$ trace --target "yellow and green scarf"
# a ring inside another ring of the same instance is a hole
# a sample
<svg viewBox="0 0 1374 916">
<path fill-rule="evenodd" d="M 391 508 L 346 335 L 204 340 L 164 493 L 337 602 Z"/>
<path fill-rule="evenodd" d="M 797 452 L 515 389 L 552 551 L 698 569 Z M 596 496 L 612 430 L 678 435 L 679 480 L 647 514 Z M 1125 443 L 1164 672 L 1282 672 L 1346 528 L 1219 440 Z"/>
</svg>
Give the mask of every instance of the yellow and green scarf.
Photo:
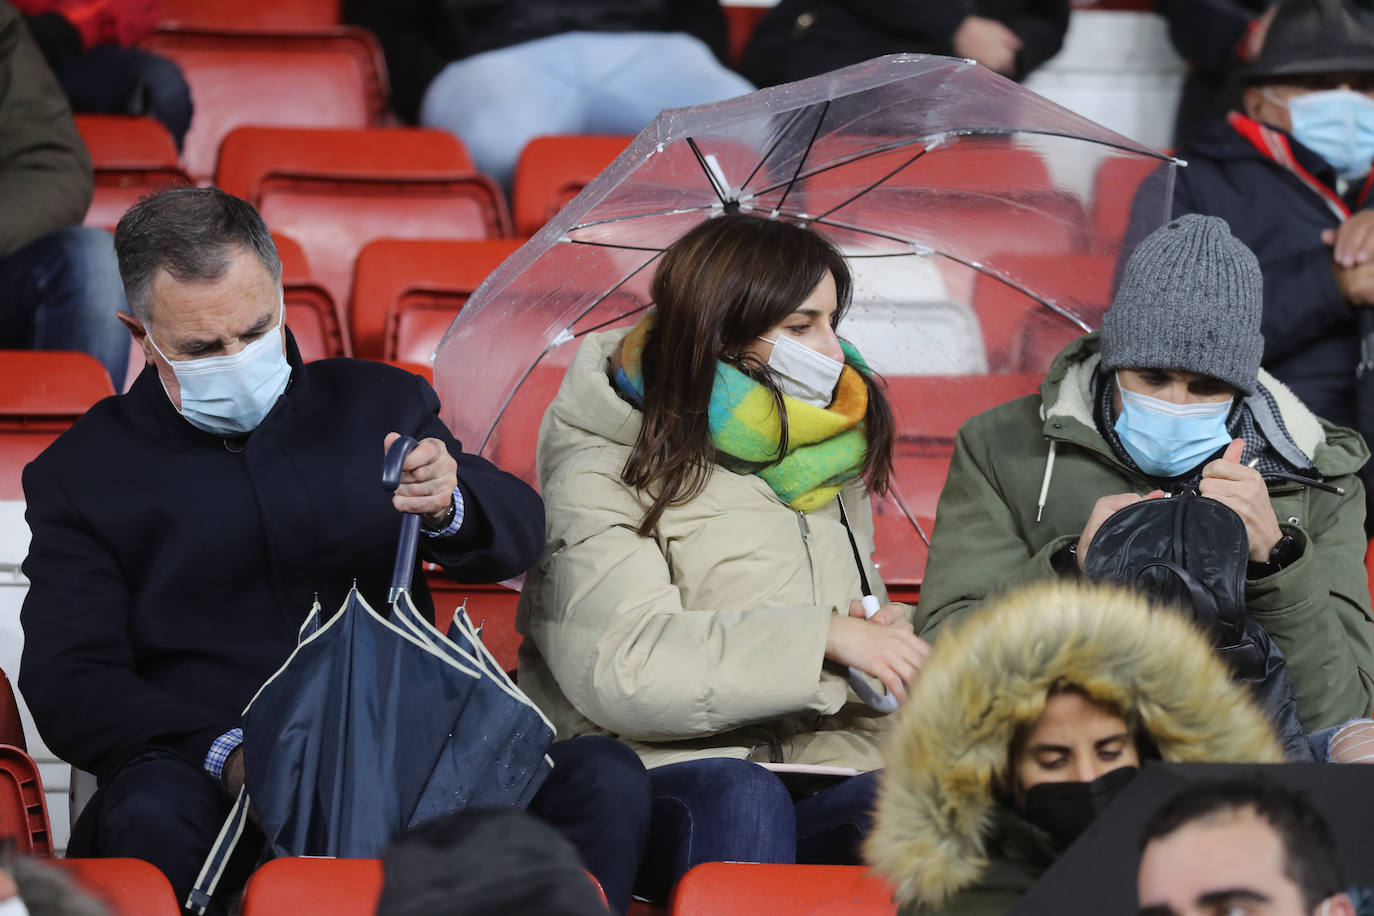
<svg viewBox="0 0 1374 916">
<path fill-rule="evenodd" d="M 799 511 L 811 511 L 828 503 L 848 481 L 860 476 L 866 456 L 867 442 L 862 422 L 867 408 L 868 388 L 858 369 L 868 372 L 866 363 L 851 345 L 840 341 L 847 358 L 832 403 L 823 409 L 784 395 L 783 402 L 788 422 L 788 452 L 778 461 L 781 424 L 770 390 L 726 362 L 718 362 L 707 416 L 719 464 L 736 473 L 754 473 L 764 480 L 778 497 Z M 612 358 L 612 377 L 618 389 L 635 405 L 643 407 L 642 353 L 654 317 L 650 312 L 624 338 Z"/>
</svg>

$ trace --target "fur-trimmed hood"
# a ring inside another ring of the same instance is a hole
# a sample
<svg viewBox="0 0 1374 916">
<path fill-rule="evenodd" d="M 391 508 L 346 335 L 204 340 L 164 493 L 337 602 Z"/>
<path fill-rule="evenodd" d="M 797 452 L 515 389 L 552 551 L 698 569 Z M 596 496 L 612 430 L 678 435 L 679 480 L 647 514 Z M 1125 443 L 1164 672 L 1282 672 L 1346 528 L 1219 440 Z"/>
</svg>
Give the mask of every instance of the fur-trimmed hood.
<svg viewBox="0 0 1374 916">
<path fill-rule="evenodd" d="M 1054 581 L 1011 593 L 961 625 L 943 632 L 916 686 L 906 702 L 885 753 L 886 772 L 882 780 L 873 829 L 864 847 L 868 862 L 896 885 L 898 900 L 937 908 L 976 883 L 987 866 L 987 833 L 998 803 L 993 786 L 1005 778 L 1013 736 L 1021 725 L 1038 720 L 1055 682 L 1075 683 L 1093 700 L 1114 705 L 1143 727 L 1165 761 L 1208 762 L 1281 762 L 1284 758 L 1272 728 L 1191 624 L 1175 611 L 1153 608 L 1136 594 L 1108 587 Z"/>
</svg>

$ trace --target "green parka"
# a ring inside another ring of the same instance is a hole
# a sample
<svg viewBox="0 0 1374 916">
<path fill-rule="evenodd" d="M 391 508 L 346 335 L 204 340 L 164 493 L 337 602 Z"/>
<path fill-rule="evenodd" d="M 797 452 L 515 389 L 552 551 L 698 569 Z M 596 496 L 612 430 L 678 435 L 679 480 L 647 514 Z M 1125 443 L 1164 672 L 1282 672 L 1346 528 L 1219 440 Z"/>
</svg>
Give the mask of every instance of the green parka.
<svg viewBox="0 0 1374 916">
<path fill-rule="evenodd" d="M 0 0 L 0 258 L 44 235 L 67 226 L 81 225 L 93 196 L 93 176 L 89 154 L 75 126 L 65 94 L 30 35 L 18 11 L 4 0 Z"/>
<path fill-rule="evenodd" d="M 1282 752 L 1271 725 L 1183 615 L 1153 608 L 1135 593 L 1111 587 L 1048 582 L 1012 593 L 953 628 L 941 639 L 901 711 L 886 749 L 874 823 L 864 847 L 866 861 L 893 883 L 903 916 L 987 916 L 1008 912 L 1059 856 L 1048 835 L 1018 814 L 1010 799 L 1010 751 L 1018 732 L 1038 722 L 1055 685 L 1072 684 L 1095 702 L 1120 711 L 1133 733 L 1167 762 L 1282 762 Z"/>
<path fill-rule="evenodd" d="M 1099 361 L 1097 333 L 1074 340 L 1054 361 L 1038 393 L 998 406 L 970 419 L 960 428 L 946 486 L 941 493 L 918 613 L 917 631 L 929 640 L 946 624 L 963 618 L 993 593 L 1057 576 L 1050 557 L 1078 538 L 1097 499 L 1114 493 L 1149 493 L 1156 484 L 1121 462 L 1095 427 L 1091 381 Z M 1270 497 L 1282 529 L 1303 544 L 1302 558 L 1273 575 L 1246 583 L 1247 608 L 1287 656 L 1302 726 L 1310 731 L 1368 715 L 1374 702 L 1374 635 L 1364 558 L 1363 489 L 1355 473 L 1370 456 L 1359 434 L 1315 417 L 1286 387 L 1261 370 L 1259 382 L 1274 398 L 1289 438 L 1327 480 L 1345 489 L 1342 496 L 1287 482 L 1270 483 Z"/>
</svg>

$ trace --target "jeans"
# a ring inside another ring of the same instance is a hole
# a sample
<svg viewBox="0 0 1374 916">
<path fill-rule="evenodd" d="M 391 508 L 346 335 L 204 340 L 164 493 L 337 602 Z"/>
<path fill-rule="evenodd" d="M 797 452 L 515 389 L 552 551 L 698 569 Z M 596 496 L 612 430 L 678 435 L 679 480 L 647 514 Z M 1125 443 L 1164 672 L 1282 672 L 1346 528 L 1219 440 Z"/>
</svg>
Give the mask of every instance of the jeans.
<svg viewBox="0 0 1374 916">
<path fill-rule="evenodd" d="M 708 758 L 658 767 L 648 771 L 654 800 L 649 837 L 635 890 L 649 899 L 665 900 L 670 887 L 690 868 L 703 862 L 726 861 L 786 864 L 857 864 L 860 860 L 860 845 L 871 824 L 878 773 L 872 772 L 844 779 L 808 797 L 795 799 L 778 775 L 754 763 L 736 758 Z"/>
<path fill-rule="evenodd" d="M 456 134 L 463 141 L 479 170 L 490 175 L 508 191 L 519 154 L 529 140 L 541 135 L 586 133 L 637 134 L 664 108 L 701 104 L 746 93 L 753 88 L 744 78 L 722 66 L 704 43 L 687 34 L 634 32 L 614 33 L 569 32 L 474 55 L 447 65 L 428 86 L 420 107 L 420 123 Z"/>
<path fill-rule="evenodd" d="M 179 68 L 173 61 L 139 49 L 114 46 L 98 46 L 79 55 L 61 68 L 57 75 L 74 111 L 81 113 L 140 115 L 153 117 L 166 125 L 180 150 L 190 125 L 193 109 L 189 87 Z"/>
<path fill-rule="evenodd" d="M 117 392 L 123 389 L 130 347 L 130 336 L 114 315 L 127 307 L 110 232 L 102 229 L 72 226 L 45 235 L 0 259 L 0 347 L 13 349 L 76 350 L 91 354 L 104 365 Z"/>
<path fill-rule="evenodd" d="M 528 811 L 558 829 L 577 849 L 585 867 L 598 879 L 613 912 L 622 913 L 629 907 L 634 880 L 650 825 L 650 793 L 648 776 L 638 756 L 623 743 L 603 736 L 583 736 L 553 743 L 548 752 L 555 766 L 532 800 Z"/>
</svg>

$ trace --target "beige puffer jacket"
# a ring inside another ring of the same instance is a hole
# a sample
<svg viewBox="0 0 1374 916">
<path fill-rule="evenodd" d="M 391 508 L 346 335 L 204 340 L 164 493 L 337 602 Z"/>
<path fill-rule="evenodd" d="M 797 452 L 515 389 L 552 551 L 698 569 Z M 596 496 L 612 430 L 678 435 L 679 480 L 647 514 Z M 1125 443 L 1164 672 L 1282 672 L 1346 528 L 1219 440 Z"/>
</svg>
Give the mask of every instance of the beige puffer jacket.
<svg viewBox="0 0 1374 916">
<path fill-rule="evenodd" d="M 640 426 L 639 412 L 617 395 L 608 376 L 610 358 L 625 331 L 587 335 L 539 429 L 538 472 L 546 508 L 546 549 L 541 561 L 527 573 L 516 625 L 525 638 L 519 656 L 519 685 L 550 716 L 562 738 L 591 733 L 615 735 L 633 746 L 649 767 L 709 756 L 750 757 L 754 760 L 853 767 L 863 772 L 880 766 L 879 736 L 891 719 L 869 710 L 849 689 L 842 669 L 823 659 L 830 618 L 862 593 L 854 555 L 835 501 L 804 516 L 783 503 L 761 479 L 716 468 L 704 492 L 685 506 L 668 508 L 649 538 L 635 533 L 649 502 L 620 478 Z M 871 506 L 857 480 L 841 494 L 873 587 L 881 601 L 887 598 L 870 560 L 873 551 Z"/>
</svg>

